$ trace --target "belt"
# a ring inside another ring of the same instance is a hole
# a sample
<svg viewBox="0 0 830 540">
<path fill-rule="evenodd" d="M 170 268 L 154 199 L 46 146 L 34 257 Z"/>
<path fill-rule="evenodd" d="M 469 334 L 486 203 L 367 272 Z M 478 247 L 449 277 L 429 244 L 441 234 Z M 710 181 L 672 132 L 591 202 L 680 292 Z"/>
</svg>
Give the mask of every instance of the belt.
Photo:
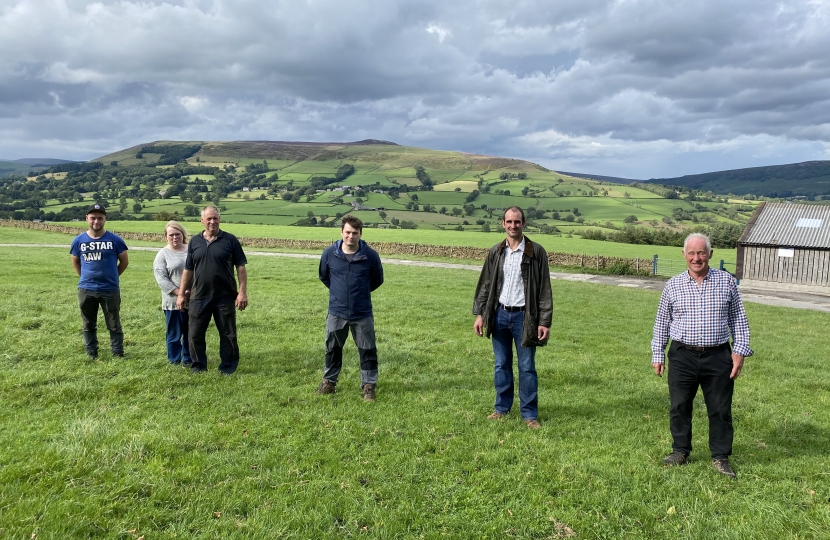
<svg viewBox="0 0 830 540">
<path fill-rule="evenodd" d="M 525 311 L 526 307 L 524 306 L 517 306 L 513 307 L 509 306 L 506 306 L 502 304 L 499 304 L 499 308 L 504 310 L 508 312 L 521 312 Z"/>
<path fill-rule="evenodd" d="M 676 341 L 678 348 L 680 348 L 696 352 L 706 352 L 715 350 L 723 348 L 727 343 L 722 344 L 713 346 L 694 346 L 688 345 L 678 341 Z"/>
</svg>

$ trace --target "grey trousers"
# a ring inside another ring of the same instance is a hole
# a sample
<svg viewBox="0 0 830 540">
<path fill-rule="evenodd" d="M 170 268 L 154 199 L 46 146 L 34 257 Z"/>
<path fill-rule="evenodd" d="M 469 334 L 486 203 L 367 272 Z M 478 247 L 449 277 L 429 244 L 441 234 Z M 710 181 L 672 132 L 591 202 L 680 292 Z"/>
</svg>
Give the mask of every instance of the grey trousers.
<svg viewBox="0 0 830 540">
<path fill-rule="evenodd" d="M 376 384 L 378 377 L 378 362 L 373 318 L 369 317 L 352 321 L 337 317 L 329 313 L 326 322 L 326 347 L 325 368 L 323 378 L 336 384 L 342 368 L 342 354 L 343 348 L 350 332 L 359 352 L 361 369 L 361 384 Z"/>
</svg>

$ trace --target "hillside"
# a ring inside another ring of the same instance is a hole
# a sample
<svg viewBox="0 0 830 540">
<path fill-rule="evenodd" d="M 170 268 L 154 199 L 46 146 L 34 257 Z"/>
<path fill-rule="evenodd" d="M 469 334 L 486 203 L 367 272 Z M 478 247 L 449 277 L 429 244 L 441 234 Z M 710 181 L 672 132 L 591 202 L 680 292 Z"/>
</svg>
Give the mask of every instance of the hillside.
<svg viewBox="0 0 830 540">
<path fill-rule="evenodd" d="M 210 202 L 220 207 L 225 222 L 334 228 L 343 214 L 354 213 L 370 227 L 444 231 L 450 236 L 456 231 L 496 231 L 503 209 L 513 205 L 525 208 L 531 232 L 556 235 L 589 234 L 596 240 L 613 238 L 628 243 L 674 245 L 688 227 L 721 227 L 736 239 L 755 206 L 699 193 L 685 193 L 646 184 L 623 185 L 604 179 L 565 175 L 524 160 L 403 146 L 388 141 L 368 140 L 348 143 L 318 143 L 271 141 L 158 141 L 139 145 L 83 163 L 61 164 L 36 177 L 0 180 L 0 218 L 62 220 L 83 219 L 85 205 L 94 200 L 109 207 L 109 220 L 197 219 L 200 207 Z"/>
<path fill-rule="evenodd" d="M 801 163 L 730 170 L 671 178 L 649 179 L 650 183 L 687 187 L 705 192 L 709 191 L 719 194 L 726 194 L 730 193 L 738 195 L 750 194 L 756 196 L 780 198 L 801 196 L 811 198 L 830 195 L 830 161 L 809 161 Z"/>
<path fill-rule="evenodd" d="M 65 163 L 74 163 L 68 160 L 49 158 L 22 158 L 24 159 L 4 160 L 0 160 L 0 177 L 5 177 L 13 175 L 20 175 L 24 176 L 28 174 L 32 171 L 40 172 L 52 166 Z"/>
</svg>

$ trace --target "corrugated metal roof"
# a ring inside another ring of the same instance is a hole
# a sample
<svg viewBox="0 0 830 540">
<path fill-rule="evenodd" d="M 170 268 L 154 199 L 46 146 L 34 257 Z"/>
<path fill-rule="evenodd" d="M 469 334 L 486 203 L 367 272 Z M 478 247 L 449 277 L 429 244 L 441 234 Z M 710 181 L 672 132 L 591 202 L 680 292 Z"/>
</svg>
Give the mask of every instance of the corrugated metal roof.
<svg viewBox="0 0 830 540">
<path fill-rule="evenodd" d="M 824 205 L 785 203 L 766 203 L 760 211 L 754 224 L 746 237 L 742 239 L 741 244 L 818 248 L 830 248 L 830 206 Z"/>
</svg>

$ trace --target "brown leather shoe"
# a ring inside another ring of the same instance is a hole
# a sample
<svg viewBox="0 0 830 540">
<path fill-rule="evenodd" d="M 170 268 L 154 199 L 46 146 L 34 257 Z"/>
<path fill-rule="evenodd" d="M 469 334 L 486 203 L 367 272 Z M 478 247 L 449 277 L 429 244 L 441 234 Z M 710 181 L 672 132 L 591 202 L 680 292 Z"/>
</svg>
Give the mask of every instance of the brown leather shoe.
<svg viewBox="0 0 830 540">
<path fill-rule="evenodd" d="M 376 384 L 363 384 L 362 391 L 363 389 L 363 397 L 364 401 L 375 401 L 375 390 Z"/>
<path fill-rule="evenodd" d="M 540 423 L 537 419 L 527 419 L 529 420 L 525 420 L 525 423 L 528 427 L 529 428 L 533 430 L 537 430 L 541 428 L 542 427 Z"/>
<path fill-rule="evenodd" d="M 487 419 L 490 420 L 497 420 L 501 419 L 506 415 L 497 411 L 489 415 L 488 415 Z"/>
<path fill-rule="evenodd" d="M 324 395 L 325 394 L 334 394 L 336 391 L 336 384 L 326 379 L 323 379 L 321 383 L 316 392 L 318 394 Z"/>
</svg>

